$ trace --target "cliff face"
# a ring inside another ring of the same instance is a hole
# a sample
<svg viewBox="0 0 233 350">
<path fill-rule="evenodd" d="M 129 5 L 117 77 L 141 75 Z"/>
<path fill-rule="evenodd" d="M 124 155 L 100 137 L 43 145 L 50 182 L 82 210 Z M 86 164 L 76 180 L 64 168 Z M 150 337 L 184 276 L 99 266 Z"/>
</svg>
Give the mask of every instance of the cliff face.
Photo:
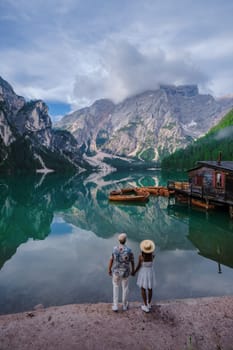
<svg viewBox="0 0 233 350">
<path fill-rule="evenodd" d="M 59 131 L 53 130 L 51 120 L 48 114 L 48 108 L 45 103 L 41 100 L 26 102 L 24 98 L 16 95 L 10 85 L 0 77 L 0 172 L 16 172 L 20 171 L 35 172 L 60 171 L 80 171 L 91 167 L 82 159 L 77 142 L 74 137 L 66 131 Z"/>
<path fill-rule="evenodd" d="M 186 147 L 190 142 L 206 133 L 233 105 L 233 99 L 225 99 L 224 102 L 220 100 L 216 100 L 210 95 L 199 94 L 198 87 L 194 85 L 177 86 L 161 85 L 159 89 L 154 91 L 148 91 L 125 100 L 121 103 L 114 105 L 110 100 L 101 100 L 97 101 L 90 107 L 81 109 L 71 114 L 64 117 L 57 123 L 57 127 L 68 130 L 75 136 L 79 145 L 87 152 L 98 152 L 103 151 L 113 155 L 132 157 L 143 160 L 161 160 L 164 156 L 173 152 L 177 149 Z"/>
</svg>

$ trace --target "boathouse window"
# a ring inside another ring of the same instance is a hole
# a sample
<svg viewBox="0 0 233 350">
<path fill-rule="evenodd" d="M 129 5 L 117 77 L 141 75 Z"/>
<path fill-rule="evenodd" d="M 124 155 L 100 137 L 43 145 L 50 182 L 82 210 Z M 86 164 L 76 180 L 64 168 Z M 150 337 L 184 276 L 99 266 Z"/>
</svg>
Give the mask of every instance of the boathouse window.
<svg viewBox="0 0 233 350">
<path fill-rule="evenodd" d="M 216 174 L 216 186 L 217 188 L 221 188 L 222 186 L 222 174 L 218 172 Z"/>
</svg>

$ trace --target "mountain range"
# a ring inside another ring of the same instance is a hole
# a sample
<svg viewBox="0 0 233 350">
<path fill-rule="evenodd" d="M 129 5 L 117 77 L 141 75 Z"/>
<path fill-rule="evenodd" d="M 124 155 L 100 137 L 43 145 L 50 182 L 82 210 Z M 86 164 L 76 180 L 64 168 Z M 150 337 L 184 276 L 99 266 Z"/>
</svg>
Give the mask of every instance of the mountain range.
<svg viewBox="0 0 233 350">
<path fill-rule="evenodd" d="M 148 91 L 126 99 L 123 102 L 116 104 L 109 100 L 104 99 L 96 101 L 89 107 L 83 108 L 63 117 L 56 125 L 57 128 L 64 129 L 71 132 L 76 139 L 84 154 L 93 156 L 98 153 L 103 152 L 111 156 L 117 156 L 146 161 L 160 161 L 166 156 L 181 148 L 184 148 L 195 140 L 203 135 L 227 113 L 233 105 L 233 98 L 226 98 L 216 99 L 209 94 L 200 94 L 197 85 L 191 85 L 175 86 L 171 85 L 161 85 L 158 90 Z"/>
<path fill-rule="evenodd" d="M 197 85 L 174 86 L 170 85 L 161 85 L 157 90 L 149 91 L 128 98 L 118 104 L 106 99 L 95 101 L 91 106 L 80 109 L 63 117 L 53 128 L 47 105 L 42 100 L 26 101 L 24 97 L 18 96 L 8 82 L 0 77 L 0 171 L 5 173 L 26 172 L 71 172 L 94 171 L 98 168 L 109 169 L 110 164 L 113 168 L 149 166 L 147 164 L 159 164 L 163 158 L 179 149 L 183 149 L 206 133 L 211 128 L 218 123 L 221 119 L 233 106 L 233 98 L 216 99 L 209 94 L 200 94 Z"/>
</svg>

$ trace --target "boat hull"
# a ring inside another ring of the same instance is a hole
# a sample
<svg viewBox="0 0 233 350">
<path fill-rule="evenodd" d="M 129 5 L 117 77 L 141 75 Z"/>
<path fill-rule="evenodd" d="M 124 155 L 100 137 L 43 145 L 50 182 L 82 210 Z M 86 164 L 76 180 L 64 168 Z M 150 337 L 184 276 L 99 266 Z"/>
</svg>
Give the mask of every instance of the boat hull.
<svg viewBox="0 0 233 350">
<path fill-rule="evenodd" d="M 144 202 L 148 201 L 150 194 L 150 193 L 140 189 L 121 189 L 123 190 L 116 191 L 112 191 L 109 196 L 109 201 L 126 202 Z"/>
</svg>

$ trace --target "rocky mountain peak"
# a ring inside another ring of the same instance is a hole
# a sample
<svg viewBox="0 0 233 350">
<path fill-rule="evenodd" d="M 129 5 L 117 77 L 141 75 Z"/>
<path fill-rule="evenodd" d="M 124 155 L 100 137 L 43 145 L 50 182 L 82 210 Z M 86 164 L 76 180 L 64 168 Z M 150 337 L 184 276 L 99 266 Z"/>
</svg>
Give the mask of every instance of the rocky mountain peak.
<svg viewBox="0 0 233 350">
<path fill-rule="evenodd" d="M 68 171 L 78 171 L 91 168 L 90 165 L 83 160 L 76 139 L 68 131 L 57 131 L 52 129 L 52 124 L 47 105 L 41 100 L 26 102 L 24 98 L 16 95 L 13 89 L 4 79 L 0 78 L 0 171 L 12 172 L 25 171 L 29 172 Z"/>
<path fill-rule="evenodd" d="M 2 110 L 11 115 L 13 115 L 17 113 L 17 111 L 23 107 L 25 103 L 25 99 L 23 97 L 16 95 L 13 89 L 9 83 L 2 78 L 0 76 L 0 106 Z"/>
<path fill-rule="evenodd" d="M 115 107 L 114 103 L 110 100 L 106 99 L 102 99 L 95 101 L 90 107 L 88 113 L 89 115 L 90 113 L 90 118 L 89 120 L 91 123 L 91 119 L 93 119 L 93 121 L 98 121 L 99 119 L 100 123 L 102 119 L 108 117 L 114 111 Z"/>
<path fill-rule="evenodd" d="M 101 100 L 97 100 L 92 104 L 91 108 L 94 110 L 92 111 L 96 110 L 94 111 L 100 113 L 102 112 L 106 112 L 106 110 L 112 110 L 115 106 L 115 105 L 111 100 L 107 99 L 99 99 Z"/>
<path fill-rule="evenodd" d="M 111 155 L 135 158 L 140 160 L 159 161 L 165 156 L 173 152 L 177 149 L 186 147 L 190 142 L 206 133 L 212 126 L 218 122 L 221 118 L 232 106 L 232 101 L 224 99 L 224 103 L 215 99 L 210 95 L 199 94 L 198 86 L 193 84 L 177 86 L 171 85 L 161 85 L 159 89 L 144 92 L 135 96 L 132 96 L 115 105 L 111 101 L 101 100 L 97 101 L 91 106 L 73 113 L 62 118 L 56 126 L 70 131 L 75 137 L 79 145 L 84 149 L 94 153 L 103 152 L 107 153 Z"/>
<path fill-rule="evenodd" d="M 199 90 L 197 85 L 182 85 L 178 86 L 172 85 L 161 84 L 160 87 L 161 90 L 166 92 L 169 95 L 176 96 L 174 95 L 179 95 L 185 97 L 193 97 L 198 95 L 199 94 Z"/>
<path fill-rule="evenodd" d="M 13 121 L 18 131 L 21 135 L 25 133 L 32 132 L 37 132 L 48 129 L 51 129 L 52 125 L 51 120 L 48 114 L 48 108 L 46 104 L 42 101 L 40 100 L 34 100 L 36 101 L 31 101 L 25 104 L 19 111 L 15 117 L 14 115 Z"/>
</svg>

